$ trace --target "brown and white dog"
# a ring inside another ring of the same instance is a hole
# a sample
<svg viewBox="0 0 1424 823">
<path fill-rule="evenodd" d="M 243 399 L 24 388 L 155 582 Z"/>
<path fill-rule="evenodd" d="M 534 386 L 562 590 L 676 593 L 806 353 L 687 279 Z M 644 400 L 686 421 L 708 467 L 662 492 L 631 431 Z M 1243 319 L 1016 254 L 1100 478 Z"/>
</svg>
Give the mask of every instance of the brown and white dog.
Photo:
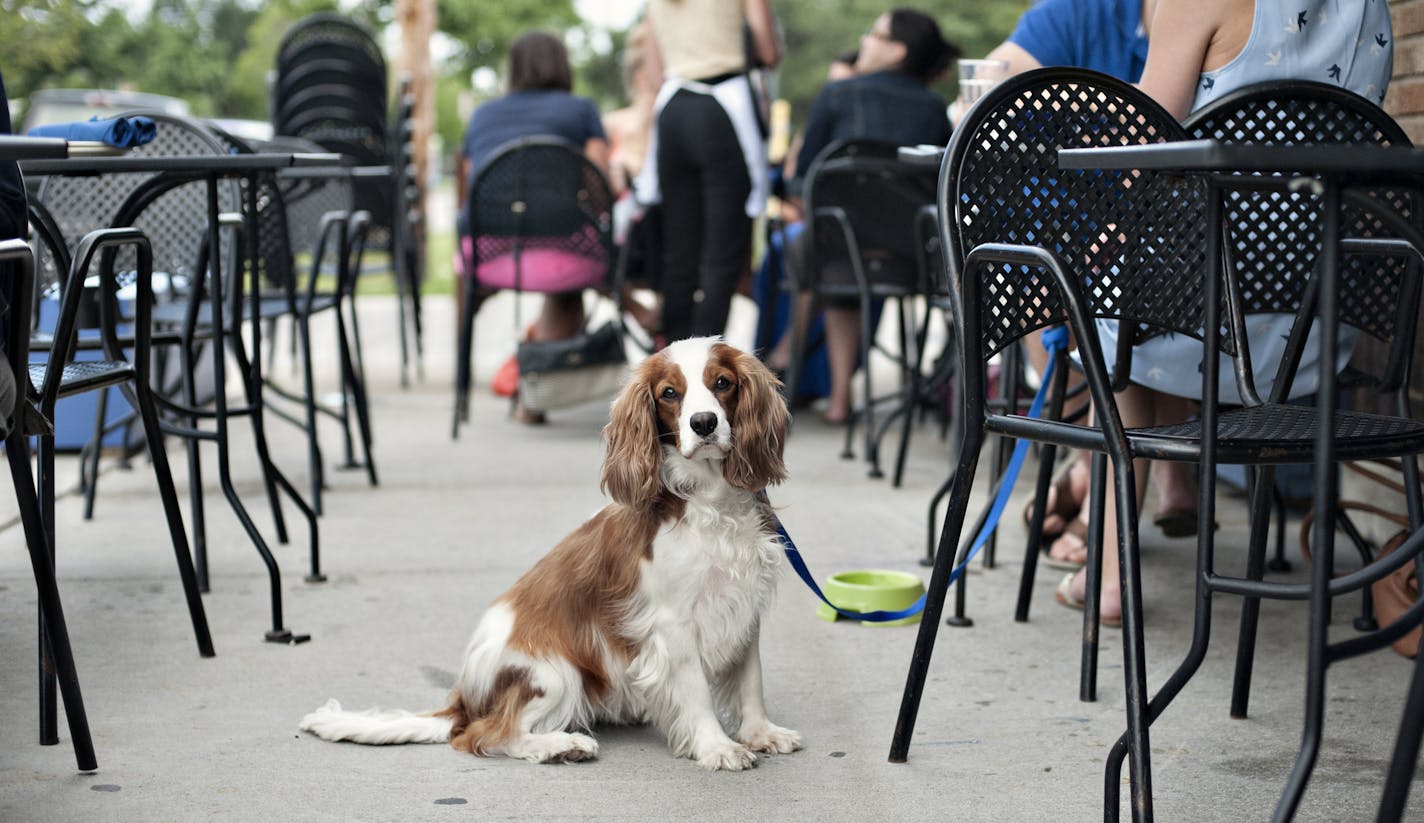
<svg viewBox="0 0 1424 823">
<path fill-rule="evenodd" d="M 325 739 L 374 744 L 450 742 L 458 750 L 543 762 L 578 761 L 596 757 L 598 745 L 587 733 L 593 724 L 651 722 L 665 735 L 675 756 L 688 756 L 707 769 L 741 770 L 755 765 L 758 753 L 787 753 L 803 747 L 800 734 L 770 723 L 764 705 L 758 638 L 761 620 L 772 602 L 782 552 L 762 490 L 785 479 L 783 451 L 789 418 L 776 378 L 756 358 L 712 337 L 680 341 L 642 362 L 612 406 L 601 485 L 615 500 L 571 533 L 489 607 L 474 632 L 447 708 L 424 716 L 402 711 L 345 712 L 334 699 L 304 718 L 299 727 Z"/>
</svg>

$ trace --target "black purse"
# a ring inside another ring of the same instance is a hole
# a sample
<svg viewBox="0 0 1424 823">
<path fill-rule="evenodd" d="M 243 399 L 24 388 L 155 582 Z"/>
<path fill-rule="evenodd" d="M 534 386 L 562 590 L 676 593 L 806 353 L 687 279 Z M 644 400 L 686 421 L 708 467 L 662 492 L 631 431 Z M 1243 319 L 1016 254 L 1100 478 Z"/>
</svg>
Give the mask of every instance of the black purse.
<svg viewBox="0 0 1424 823">
<path fill-rule="evenodd" d="M 559 340 L 520 342 L 516 350 L 520 379 L 519 392 L 522 405 L 531 411 L 546 411 L 613 397 L 622 384 L 627 362 L 621 330 L 616 322 L 610 321 L 593 331 L 581 333 L 572 338 Z"/>
</svg>

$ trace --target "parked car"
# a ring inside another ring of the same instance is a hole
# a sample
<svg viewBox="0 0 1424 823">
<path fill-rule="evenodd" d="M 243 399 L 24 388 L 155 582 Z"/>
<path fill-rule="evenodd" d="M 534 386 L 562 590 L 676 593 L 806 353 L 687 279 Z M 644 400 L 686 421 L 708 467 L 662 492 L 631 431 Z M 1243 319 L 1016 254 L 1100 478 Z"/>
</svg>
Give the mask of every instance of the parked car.
<svg viewBox="0 0 1424 823">
<path fill-rule="evenodd" d="M 103 117 L 134 109 L 150 109 L 186 116 L 191 112 L 188 103 L 181 99 L 163 95 L 132 91 L 88 89 L 43 89 L 32 92 L 28 97 L 20 130 L 21 134 L 38 125 L 89 120 L 96 116 Z"/>
<path fill-rule="evenodd" d="M 249 141 L 261 142 L 269 140 L 273 137 L 274 131 L 272 124 L 266 121 L 250 119 L 234 118 L 211 118 L 209 122 L 231 135 Z"/>
</svg>

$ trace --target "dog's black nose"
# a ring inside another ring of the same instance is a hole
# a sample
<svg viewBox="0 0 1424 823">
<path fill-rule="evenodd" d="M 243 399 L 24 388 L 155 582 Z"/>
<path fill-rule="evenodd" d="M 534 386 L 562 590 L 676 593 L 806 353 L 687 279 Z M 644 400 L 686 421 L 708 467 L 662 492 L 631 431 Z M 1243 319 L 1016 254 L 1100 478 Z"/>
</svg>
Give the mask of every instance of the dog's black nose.
<svg viewBox="0 0 1424 823">
<path fill-rule="evenodd" d="M 702 437 L 706 437 L 712 433 L 716 428 L 718 424 L 718 418 L 716 414 L 711 412 L 700 412 L 693 415 L 690 420 L 690 426 L 694 433 Z"/>
</svg>

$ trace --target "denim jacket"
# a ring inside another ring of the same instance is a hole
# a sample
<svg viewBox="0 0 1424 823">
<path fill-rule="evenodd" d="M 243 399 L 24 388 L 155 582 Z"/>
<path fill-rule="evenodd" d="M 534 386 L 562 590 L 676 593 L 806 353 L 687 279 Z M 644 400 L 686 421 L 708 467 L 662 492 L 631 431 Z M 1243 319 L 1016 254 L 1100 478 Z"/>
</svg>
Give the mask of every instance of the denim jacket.
<svg viewBox="0 0 1424 823">
<path fill-rule="evenodd" d="M 914 79 L 897 71 L 882 71 L 828 83 L 814 100 L 807 120 L 803 145 L 797 160 L 797 176 L 802 179 L 817 155 L 832 142 L 848 139 L 879 139 L 899 145 L 933 144 L 944 146 L 949 142 L 951 126 L 946 113 L 947 103 L 941 96 Z"/>
</svg>

